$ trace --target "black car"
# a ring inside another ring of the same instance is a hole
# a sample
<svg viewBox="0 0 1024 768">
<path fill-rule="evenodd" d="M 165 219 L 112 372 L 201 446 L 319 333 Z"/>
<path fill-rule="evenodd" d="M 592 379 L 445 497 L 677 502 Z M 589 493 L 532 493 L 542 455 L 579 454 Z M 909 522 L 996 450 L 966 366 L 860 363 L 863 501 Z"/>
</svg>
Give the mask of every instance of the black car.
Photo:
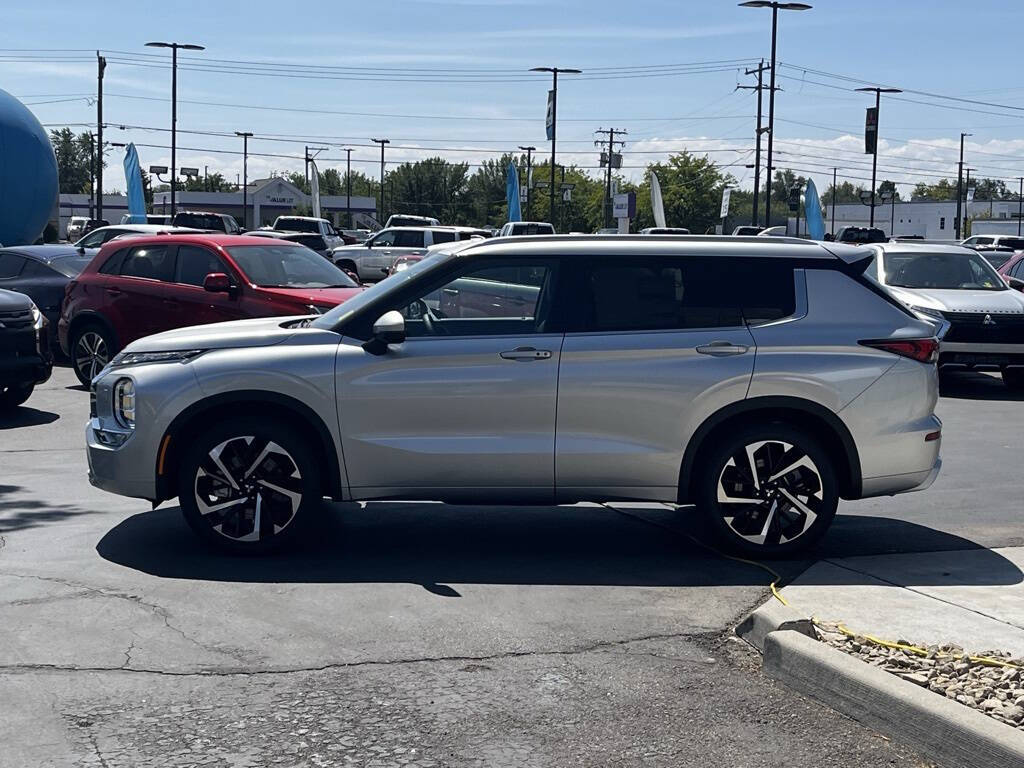
<svg viewBox="0 0 1024 768">
<path fill-rule="evenodd" d="M 49 379 L 52 369 L 52 361 L 46 328 L 47 322 L 30 298 L 21 293 L 0 289 L 0 411 L 8 410 L 24 403 L 30 396 L 35 386 Z"/>
<path fill-rule="evenodd" d="M 262 229 L 247 232 L 246 235 L 272 238 L 296 242 L 308 248 L 329 259 L 331 255 L 331 251 L 322 235 L 302 232 L 288 232 Z"/>
<path fill-rule="evenodd" d="M 834 239 L 837 242 L 858 244 L 881 243 L 887 242 L 889 238 L 881 229 L 869 227 L 849 226 L 843 226 L 836 233 Z"/>
<path fill-rule="evenodd" d="M 78 275 L 91 260 L 95 252 L 83 252 L 71 245 L 32 245 L 0 248 L 0 288 L 26 294 L 39 309 L 48 322 L 51 347 L 56 348 L 54 343 L 58 319 L 67 284 Z"/>
</svg>

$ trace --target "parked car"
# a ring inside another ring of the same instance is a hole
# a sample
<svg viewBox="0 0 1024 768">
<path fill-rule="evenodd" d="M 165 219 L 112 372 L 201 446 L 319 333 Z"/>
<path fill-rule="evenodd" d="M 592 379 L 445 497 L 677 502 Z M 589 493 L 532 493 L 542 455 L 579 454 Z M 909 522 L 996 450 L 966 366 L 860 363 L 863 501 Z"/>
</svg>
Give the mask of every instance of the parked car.
<svg viewBox="0 0 1024 768">
<path fill-rule="evenodd" d="M 1004 383 L 1011 389 L 1024 389 L 1024 297 L 1018 291 L 1009 289 L 1006 282 L 981 255 L 965 247 L 900 242 L 877 245 L 878 255 L 870 273 L 899 300 L 924 319 L 929 319 L 939 328 L 949 327 L 942 337 L 939 359 L 939 367 L 953 366 L 1001 371 Z"/>
<path fill-rule="evenodd" d="M 339 230 L 339 234 L 344 240 L 346 245 L 356 244 L 365 242 L 369 238 L 371 234 L 368 230 L 356 229 L 346 229 L 344 230 Z"/>
<path fill-rule="evenodd" d="M 736 226 L 731 234 L 734 236 L 756 236 L 761 233 L 762 228 L 758 226 L 744 225 Z"/>
<path fill-rule="evenodd" d="M 172 236 L 161 235 L 110 241 L 68 287 L 57 328 L 61 349 L 70 356 L 77 378 L 86 385 L 120 349 L 141 337 L 175 328 L 244 318 L 322 313 L 363 290 L 334 265 L 299 244 L 254 237 L 213 234 Z"/>
<path fill-rule="evenodd" d="M 326 244 L 326 248 L 329 250 L 346 244 L 343 238 L 335 229 L 331 222 L 322 218 L 295 216 L 279 216 L 275 221 L 272 230 L 280 232 L 293 232 L 319 235 Z"/>
<path fill-rule="evenodd" d="M 73 216 L 69 220 L 66 231 L 66 236 L 69 241 L 74 241 L 79 239 L 84 235 L 99 227 L 109 226 L 109 221 L 102 219 L 92 219 L 87 217 Z"/>
<path fill-rule="evenodd" d="M 997 270 L 1014 256 L 1015 250 L 1007 246 L 983 245 L 970 246 L 974 250 L 979 253 Z"/>
<path fill-rule="evenodd" d="M 1018 250 L 1024 250 L 1024 237 L 1007 235 L 977 235 L 962 240 L 960 244 L 970 248 L 975 249 L 979 246 L 1005 247 L 1015 251 Z"/>
<path fill-rule="evenodd" d="M 172 218 L 170 215 L 160 214 L 146 214 L 146 223 L 157 225 L 170 226 L 172 222 Z M 132 218 L 130 214 L 124 214 L 121 218 L 120 224 L 128 224 Z"/>
<path fill-rule="evenodd" d="M 506 222 L 499 231 L 498 237 L 533 235 L 552 235 L 556 233 L 552 224 L 545 222 L 526 222 L 521 221 L 517 222 Z"/>
<path fill-rule="evenodd" d="M 849 226 L 843 226 L 835 233 L 834 242 L 859 244 L 874 243 L 884 243 L 889 239 L 881 229 L 869 227 Z"/>
<path fill-rule="evenodd" d="M 23 293 L 0 289 L 0 413 L 23 404 L 31 395 L 35 386 L 48 380 L 51 374 L 52 362 L 48 340 L 47 320 L 30 298 Z"/>
<path fill-rule="evenodd" d="M 174 226 L 221 232 L 228 234 L 241 234 L 242 230 L 232 215 L 197 211 L 179 211 L 174 215 L 172 222 Z"/>
<path fill-rule="evenodd" d="M 640 230 L 640 234 L 653 235 L 687 235 L 691 234 L 690 229 L 679 227 L 651 227 Z"/>
<path fill-rule="evenodd" d="M 171 234 L 188 233 L 197 233 L 205 231 L 187 227 L 173 227 L 160 224 L 125 224 L 101 227 L 90 232 L 72 245 L 82 254 L 95 255 L 103 244 L 113 239 L 128 235 L 149 235 L 161 233 Z"/>
<path fill-rule="evenodd" d="M 671 240 L 625 235 L 467 241 L 450 245 L 320 317 L 254 320 L 161 333 L 127 346 L 93 382 L 95 409 L 86 428 L 91 483 L 102 489 L 159 503 L 176 497 L 187 522 L 206 541 L 236 552 L 262 552 L 288 541 L 327 496 L 352 501 L 395 499 L 502 504 L 626 501 L 694 503 L 729 548 L 755 556 L 788 555 L 813 544 L 829 527 L 840 500 L 884 496 L 927 487 L 938 474 L 941 424 L 934 414 L 938 393 L 935 331 L 863 274 L 876 251 L 795 240 L 734 241 L 699 237 Z"/>
<path fill-rule="evenodd" d="M 306 247 L 331 261 L 332 248 L 329 248 L 322 235 L 297 232 L 266 230 L 255 230 L 247 233 L 248 235 L 288 241 L 297 243 Z"/>
<path fill-rule="evenodd" d="M 392 214 L 388 219 L 384 228 L 407 227 L 420 227 L 441 226 L 438 219 L 431 217 L 406 214 Z"/>
<path fill-rule="evenodd" d="M 1024 291 L 1024 251 L 1017 251 L 1004 263 L 997 270 L 1000 274 L 1007 282 L 1011 288 L 1018 290 Z"/>
<path fill-rule="evenodd" d="M 473 236 L 463 228 L 447 227 L 396 227 L 383 230 L 369 238 L 363 244 L 335 248 L 332 255 L 335 264 L 348 271 L 357 274 L 360 280 L 366 282 L 380 281 L 391 272 L 394 262 L 402 256 L 425 255 L 430 246 L 441 243 L 450 243 Z"/>
<path fill-rule="evenodd" d="M 51 349 L 55 348 L 57 324 L 66 287 L 89 263 L 91 256 L 83 254 L 72 245 L 39 245 L 15 246 L 0 249 L 0 289 L 20 292 L 28 296 L 47 320 L 48 345 Z"/>
</svg>

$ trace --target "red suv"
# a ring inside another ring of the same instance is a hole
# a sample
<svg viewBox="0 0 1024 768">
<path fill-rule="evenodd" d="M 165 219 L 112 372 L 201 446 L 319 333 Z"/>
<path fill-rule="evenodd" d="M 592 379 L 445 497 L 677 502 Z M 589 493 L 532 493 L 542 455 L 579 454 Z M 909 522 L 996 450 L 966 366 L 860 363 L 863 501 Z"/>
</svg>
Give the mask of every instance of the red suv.
<svg viewBox="0 0 1024 768">
<path fill-rule="evenodd" d="M 363 290 L 340 269 L 301 244 L 255 237 L 217 234 L 159 235 L 116 239 L 106 243 L 81 274 L 67 285 L 57 331 L 62 350 L 70 357 L 77 377 L 87 385 L 117 351 L 140 337 L 175 328 L 254 317 L 319 313 L 334 307 Z"/>
</svg>

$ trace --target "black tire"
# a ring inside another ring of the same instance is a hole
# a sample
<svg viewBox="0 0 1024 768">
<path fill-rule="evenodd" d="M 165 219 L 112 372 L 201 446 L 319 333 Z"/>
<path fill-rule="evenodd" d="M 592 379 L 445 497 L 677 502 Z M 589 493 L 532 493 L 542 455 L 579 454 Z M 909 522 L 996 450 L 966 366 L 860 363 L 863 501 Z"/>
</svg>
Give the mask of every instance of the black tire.
<svg viewBox="0 0 1024 768">
<path fill-rule="evenodd" d="M 34 384 L 24 384 L 20 385 L 11 385 L 0 388 L 0 412 L 14 409 L 27 401 L 34 391 Z"/>
<path fill-rule="evenodd" d="M 113 356 L 116 352 L 111 334 L 101 325 L 93 323 L 77 327 L 71 336 L 69 346 L 69 356 L 72 368 L 80 382 L 88 388 L 92 379 Z"/>
<path fill-rule="evenodd" d="M 178 473 L 178 495 L 180 507 L 189 526 L 206 542 L 223 551 L 238 554 L 262 554 L 281 547 L 295 536 L 302 523 L 322 501 L 321 475 L 318 462 L 300 434 L 283 422 L 270 419 L 243 418 L 217 424 L 191 441 L 182 458 Z M 258 532 L 255 527 L 257 518 L 260 523 Z"/>
<path fill-rule="evenodd" d="M 729 550 L 744 555 L 765 558 L 791 555 L 813 546 L 825 532 L 835 516 L 838 504 L 838 482 L 832 459 L 815 438 L 804 431 L 786 424 L 773 422 L 746 427 L 717 441 L 709 450 L 698 468 L 695 491 L 697 505 L 707 517 L 720 542 Z M 744 504 L 738 499 L 756 499 L 756 503 Z M 784 475 L 776 474 L 788 467 L 795 467 Z"/>
<path fill-rule="evenodd" d="M 1024 390 L 1024 368 L 1008 368 L 1002 370 L 1002 378 L 1005 386 L 1009 389 L 1015 391 L 1020 391 Z"/>
</svg>

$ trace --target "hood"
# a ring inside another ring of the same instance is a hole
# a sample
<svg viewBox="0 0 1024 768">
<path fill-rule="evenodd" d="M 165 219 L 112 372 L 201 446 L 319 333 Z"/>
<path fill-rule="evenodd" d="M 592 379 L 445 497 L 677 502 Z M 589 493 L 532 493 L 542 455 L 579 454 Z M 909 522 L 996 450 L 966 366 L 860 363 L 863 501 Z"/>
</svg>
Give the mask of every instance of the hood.
<svg viewBox="0 0 1024 768">
<path fill-rule="evenodd" d="M 22 293 L 0 289 L 0 311 L 10 312 L 29 309 L 32 304 L 31 299 L 26 295 Z"/>
<path fill-rule="evenodd" d="M 995 291 L 960 289 L 915 289 L 888 286 L 888 290 L 904 304 L 947 312 L 990 313 L 1011 314 L 1024 313 L 1024 295 L 1014 290 Z"/>
<path fill-rule="evenodd" d="M 128 345 L 124 352 L 150 352 L 200 349 L 204 350 L 268 346 L 280 343 L 293 336 L 297 329 L 286 326 L 303 316 L 282 317 L 278 316 L 225 322 L 181 328 L 147 336 Z"/>
<path fill-rule="evenodd" d="M 310 304 L 327 307 L 333 307 L 357 295 L 363 291 L 363 287 L 339 288 L 294 288 L 272 287 L 260 287 L 258 291 L 273 296 L 293 300 L 304 307 Z"/>
</svg>

